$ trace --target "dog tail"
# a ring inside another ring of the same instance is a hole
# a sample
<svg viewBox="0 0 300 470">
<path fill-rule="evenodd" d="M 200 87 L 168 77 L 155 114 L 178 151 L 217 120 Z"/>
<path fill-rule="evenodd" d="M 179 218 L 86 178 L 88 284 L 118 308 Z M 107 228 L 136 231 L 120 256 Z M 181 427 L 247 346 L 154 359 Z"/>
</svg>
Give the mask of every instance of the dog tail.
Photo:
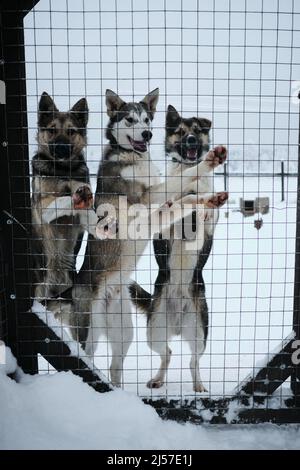
<svg viewBox="0 0 300 470">
<path fill-rule="evenodd" d="M 138 284 L 138 283 L 134 282 L 129 286 L 129 290 L 132 302 L 137 307 L 138 307 L 144 314 L 145 312 L 148 316 L 151 312 L 152 303 L 153 299 L 150 293 L 149 293 L 144 289 Z"/>
</svg>

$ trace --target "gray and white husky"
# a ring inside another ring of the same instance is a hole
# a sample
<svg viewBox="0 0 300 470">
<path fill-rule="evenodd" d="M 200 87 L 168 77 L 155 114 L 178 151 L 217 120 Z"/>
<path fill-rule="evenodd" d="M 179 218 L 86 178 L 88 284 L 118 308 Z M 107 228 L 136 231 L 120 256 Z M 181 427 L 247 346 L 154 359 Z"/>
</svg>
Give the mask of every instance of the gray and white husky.
<svg viewBox="0 0 300 470">
<path fill-rule="evenodd" d="M 197 182 L 196 191 L 198 195 L 210 193 L 214 195 L 204 209 L 201 216 L 195 211 L 188 217 L 174 224 L 170 239 L 164 239 L 164 232 L 159 239 L 154 240 L 154 250 L 159 269 L 153 297 L 137 284 L 131 285 L 130 289 L 133 302 L 147 314 L 147 336 L 148 344 L 152 350 L 159 354 L 161 358 L 161 363 L 158 373 L 146 384 L 150 388 L 158 388 L 163 385 L 171 357 L 171 350 L 168 345 L 168 341 L 172 336 L 180 335 L 188 342 L 191 352 L 190 368 L 192 377 L 194 391 L 199 392 L 205 391 L 199 372 L 199 360 L 205 349 L 208 330 L 208 310 L 205 295 L 205 287 L 202 272 L 211 250 L 214 230 L 218 219 L 218 208 L 224 204 L 228 197 L 228 193 L 224 192 L 214 194 L 212 180 L 210 171 L 226 160 L 226 151 L 225 147 L 218 147 L 209 153 L 209 134 L 211 123 L 208 119 L 195 117 L 187 119 L 181 117 L 174 107 L 169 105 L 166 117 L 166 138 L 165 143 L 166 153 L 171 160 L 170 167 L 167 178 L 172 180 L 172 176 L 182 175 L 186 170 L 205 165 L 208 159 L 210 164 Z M 193 228 L 192 233 L 188 234 L 186 228 Z M 203 230 L 200 238 L 199 234 L 199 230 Z M 198 235 L 198 242 L 194 238 Z"/>
<path fill-rule="evenodd" d="M 69 314 L 72 333 L 83 344 L 88 355 L 93 356 L 101 335 L 106 335 L 111 347 L 112 359 L 110 369 L 112 384 L 120 385 L 124 359 L 133 338 L 132 311 L 128 287 L 131 283 L 130 276 L 154 231 L 150 224 L 148 236 L 141 239 L 134 239 L 127 234 L 122 237 L 120 232 L 125 228 L 130 227 L 136 218 L 135 208 L 145 207 L 150 210 L 141 220 L 149 225 L 149 216 L 153 204 L 166 213 L 172 212 L 174 220 L 180 220 L 182 216 L 181 207 L 186 203 L 202 203 L 211 199 L 212 195 L 201 195 L 200 199 L 196 194 L 189 195 L 190 188 L 201 174 L 208 169 L 214 154 L 209 156 L 209 160 L 200 167 L 195 166 L 187 169 L 170 183 L 160 181 L 158 170 L 151 161 L 148 146 L 152 137 L 151 124 L 155 113 L 159 95 L 159 90 L 155 89 L 144 97 L 140 102 L 125 102 L 115 93 L 110 90 L 106 90 L 106 102 L 109 119 L 106 135 L 109 142 L 105 150 L 103 158 L 99 165 L 95 198 L 95 209 L 98 219 L 94 237 L 90 235 L 88 242 L 84 263 L 72 289 L 72 301 L 63 305 L 61 309 Z M 126 210 L 121 205 L 121 196 L 126 199 Z M 57 312 L 57 306 L 53 305 L 53 310 Z"/>
</svg>

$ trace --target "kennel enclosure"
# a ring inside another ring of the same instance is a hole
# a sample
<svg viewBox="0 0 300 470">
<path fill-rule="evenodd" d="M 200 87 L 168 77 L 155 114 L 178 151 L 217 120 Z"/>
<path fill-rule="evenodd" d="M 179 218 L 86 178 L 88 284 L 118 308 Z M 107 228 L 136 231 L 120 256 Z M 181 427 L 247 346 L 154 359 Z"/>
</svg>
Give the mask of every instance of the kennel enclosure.
<svg viewBox="0 0 300 470">
<path fill-rule="evenodd" d="M 39 373 L 39 356 L 43 356 L 55 370 L 72 370 L 97 390 L 103 392 L 112 389 L 95 367 L 87 365 L 83 358 L 75 354 L 74 349 L 68 342 L 64 342 L 54 329 L 31 310 L 32 302 L 31 278 L 32 262 L 30 251 L 31 206 L 30 199 L 30 159 L 34 144 L 31 139 L 36 130 L 29 124 L 29 117 L 36 120 L 36 111 L 30 102 L 38 100 L 38 94 L 34 96 L 27 76 L 32 73 L 32 68 L 37 67 L 36 75 L 31 75 L 37 83 L 39 58 L 35 66 L 31 51 L 26 52 L 26 29 L 23 24 L 39 1 L 22 1 L 22 10 L 18 1 L 3 1 L 1 5 L 1 54 L 0 61 L 1 79 L 5 87 L 5 99 L 0 103 L 1 121 L 1 156 L 2 166 L 1 257 L 1 301 L 0 336 L 12 350 L 23 370 L 28 373 Z M 300 378 L 299 364 L 294 363 L 295 341 L 300 339 L 299 301 L 300 297 L 300 220 L 299 175 L 290 192 L 295 196 L 296 232 L 292 241 L 288 236 L 289 248 L 285 246 L 286 254 L 293 255 L 295 261 L 292 281 L 285 284 L 293 284 L 293 312 L 292 321 L 284 323 L 284 327 L 290 326 L 290 335 L 271 338 L 279 344 L 274 354 L 270 352 L 266 336 L 262 338 L 266 346 L 267 361 L 261 366 L 256 366 L 250 376 L 241 377 L 234 393 L 219 393 L 219 397 L 213 396 L 204 397 L 179 395 L 175 396 L 143 396 L 144 402 L 152 404 L 162 417 L 186 421 L 226 422 L 229 408 L 234 404 L 236 410 L 232 422 L 256 422 L 260 421 L 289 422 L 299 422 Z M 149 36 L 140 40 L 143 47 L 150 47 L 149 34 L 156 29 L 148 23 L 152 14 L 158 22 L 158 15 L 164 15 L 169 6 L 168 2 L 156 2 L 160 7 L 156 9 L 149 6 L 141 13 L 147 20 L 143 28 Z M 282 399 L 280 408 L 272 408 L 272 396 L 286 380 L 290 380 L 291 395 Z M 97 50 L 95 60 L 100 67 L 106 62 L 122 62 L 123 58 L 117 52 L 110 61 L 104 53 L 105 48 L 102 41 Z M 91 15 L 101 14 L 102 2 L 82 2 L 73 12 L 82 14 L 87 4 Z M 107 14 L 115 15 L 123 13 L 132 16 L 134 12 L 133 3 L 127 2 L 124 8 L 116 2 L 117 7 L 108 9 Z M 51 33 L 56 28 L 51 19 L 57 3 L 45 3 L 42 13 L 50 18 L 48 27 Z M 165 100 L 173 98 L 181 91 L 170 86 L 175 80 L 168 82 L 166 78 L 164 93 Z M 128 26 L 121 27 L 117 21 L 113 31 L 125 30 L 133 37 L 139 30 L 134 21 Z M 295 141 L 295 128 L 291 125 L 292 130 L 291 147 L 299 159 L 299 126 L 297 126 L 297 137 Z M 252 13 L 259 15 L 268 10 L 267 6 L 278 2 L 255 2 L 256 8 Z M 221 2 L 228 7 L 223 13 L 231 17 L 235 14 L 236 2 Z M 297 33 L 296 20 L 299 15 L 294 2 L 290 2 L 289 15 L 296 18 L 292 25 Z M 39 29 L 39 23 L 32 20 L 28 28 L 31 40 Z M 65 50 L 70 51 L 65 64 L 76 61 L 76 57 L 71 60 L 71 50 L 75 48 L 70 38 Z M 259 310 L 255 304 L 253 335 L 259 331 L 258 318 Z M 83 61 L 90 62 L 88 45 L 83 40 Z M 176 78 L 182 90 L 181 100 L 189 95 L 189 91 L 183 88 L 184 78 Z M 68 2 L 60 8 L 62 13 L 72 13 L 72 2 Z M 270 195 L 277 192 L 273 179 L 277 170 L 274 163 Z M 56 29 L 73 30 L 67 14 L 68 24 L 58 25 Z M 174 8 L 173 14 L 182 17 L 185 3 L 181 2 L 181 9 Z M 262 176 L 262 163 L 258 158 L 256 179 Z M 271 218 L 268 223 L 276 228 L 285 223 Z M 172 54 L 157 61 L 172 65 Z M 192 3 L 198 15 L 207 13 L 201 4 L 199 8 Z M 146 79 L 138 75 L 132 79 L 144 86 Z M 81 28 L 75 24 L 74 29 L 89 31 L 86 19 Z M 259 124 L 264 129 L 263 112 L 258 110 Z M 101 69 L 104 84 L 110 81 L 112 68 L 107 77 Z M 244 178 L 236 192 L 244 196 Z M 230 116 L 231 92 L 228 88 L 228 108 L 226 113 Z M 213 57 L 208 60 L 216 68 L 220 59 Z M 54 41 L 52 35 L 45 44 L 54 49 Z M 160 26 L 166 33 L 173 28 L 166 23 Z M 228 31 L 242 30 L 229 22 Z M 226 352 L 220 368 L 221 372 L 226 367 Z M 215 23 L 210 28 L 218 34 L 222 34 Z M 31 69 L 26 68 L 26 55 L 30 57 Z M 215 13 L 212 6 L 210 15 L 222 14 L 222 7 Z M 211 91 L 212 99 L 217 92 L 217 82 Z M 231 320 L 226 311 L 223 327 Z M 171 47 L 167 38 L 165 44 L 158 44 L 157 47 Z M 280 132 L 280 126 L 273 125 L 273 134 Z M 226 269 L 230 273 L 231 266 L 229 253 Z M 243 12 L 245 17 L 250 14 L 245 3 Z M 123 76 L 119 74 L 114 78 L 122 84 Z M 219 46 L 213 42 L 211 50 L 216 51 Z M 226 308 L 225 294 L 220 303 Z M 147 56 L 143 63 L 145 67 L 151 58 Z M 140 60 L 132 55 L 129 60 L 133 62 Z M 279 62 L 279 57 L 274 56 L 273 65 Z M 244 111 L 242 133 L 246 125 Z M 243 327 L 239 323 L 239 334 L 243 334 Z M 233 168 L 226 168 L 230 178 Z M 98 40 L 90 39 L 93 48 Z M 229 187 L 230 193 L 233 186 L 233 175 Z M 102 22 L 100 26 L 104 29 L 110 27 Z M 297 105 L 297 122 L 299 122 L 299 105 Z M 300 44 L 292 44 L 297 52 Z M 87 77 L 82 76 L 83 83 L 88 83 Z M 249 171 L 243 163 L 244 175 Z M 273 326 L 269 324 L 269 340 Z M 234 64 L 235 60 L 232 56 L 227 59 Z M 259 76 L 260 84 L 264 83 L 263 76 Z M 203 25 L 195 25 L 200 29 L 206 30 Z M 111 36 L 105 49 L 110 48 Z M 281 148 L 276 140 L 273 147 Z M 241 217 L 238 222 L 243 226 L 244 221 Z M 276 12 L 278 18 L 282 3 Z M 230 284 L 230 278 L 226 277 L 226 284 Z M 269 211 L 275 210 L 273 202 Z M 37 43 L 33 42 L 34 48 L 38 50 Z M 185 28 L 182 23 L 176 29 Z M 230 127 L 230 119 L 227 123 L 227 131 Z M 285 114 L 292 115 L 289 108 Z M 97 26 L 91 28 L 92 35 Z M 226 338 L 230 345 L 230 334 Z M 136 94 L 142 93 L 138 87 Z M 260 187 L 261 195 L 266 195 Z M 217 237 L 215 244 L 221 243 Z M 226 249 L 226 239 L 222 246 Z M 276 252 L 271 252 L 271 256 L 276 256 Z M 96 94 L 93 88 L 89 93 Z M 273 231 L 269 242 L 272 243 Z M 277 33 L 281 30 L 277 24 Z M 211 80 L 215 83 L 215 74 Z M 246 254 L 245 245 L 241 245 Z M 216 328 L 222 328 L 221 322 Z M 230 212 L 229 222 L 233 217 Z M 264 94 L 261 88 L 259 95 Z M 93 139 L 90 146 L 93 150 Z M 276 116 L 276 106 L 273 111 Z M 287 168 L 286 173 L 292 172 Z M 260 70 L 263 62 L 261 58 Z"/>
</svg>

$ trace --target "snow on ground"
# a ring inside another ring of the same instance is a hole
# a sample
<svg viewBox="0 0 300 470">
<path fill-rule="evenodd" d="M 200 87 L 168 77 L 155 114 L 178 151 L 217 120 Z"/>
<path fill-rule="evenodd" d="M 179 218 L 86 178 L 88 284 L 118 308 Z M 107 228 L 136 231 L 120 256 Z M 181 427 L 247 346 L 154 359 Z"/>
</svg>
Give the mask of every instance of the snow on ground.
<svg viewBox="0 0 300 470">
<path fill-rule="evenodd" d="M 296 425 L 277 426 L 269 424 L 257 425 L 235 425 L 229 426 L 180 424 L 168 421 L 162 421 L 151 407 L 144 405 L 135 394 L 121 390 L 103 394 L 97 393 L 70 372 L 35 376 L 24 375 L 19 371 L 19 384 L 5 375 L 6 370 L 11 373 L 17 365 L 7 349 L 8 367 L 0 366 L 0 449 L 134 449 L 138 450 L 147 449 L 155 450 L 166 449 L 300 449 L 300 426 Z"/>
</svg>

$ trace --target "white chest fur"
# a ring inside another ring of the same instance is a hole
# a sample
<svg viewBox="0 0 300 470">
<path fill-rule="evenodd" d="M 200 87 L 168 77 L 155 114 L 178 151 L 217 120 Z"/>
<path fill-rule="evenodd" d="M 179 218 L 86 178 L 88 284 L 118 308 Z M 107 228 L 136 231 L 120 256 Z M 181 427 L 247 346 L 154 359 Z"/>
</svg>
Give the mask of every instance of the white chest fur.
<svg viewBox="0 0 300 470">
<path fill-rule="evenodd" d="M 206 209 L 207 215 L 206 213 L 205 223 L 198 221 L 198 226 L 197 230 L 203 230 L 202 237 L 197 233 L 201 247 L 191 242 L 177 238 L 174 241 L 172 245 L 172 252 L 169 263 L 171 272 L 168 293 L 168 298 L 172 298 L 174 287 L 175 287 L 180 291 L 182 296 L 188 295 L 189 287 L 192 281 L 194 271 L 205 234 L 204 233 L 212 235 L 218 216 L 218 211 Z M 200 177 L 197 181 L 197 194 L 213 193 L 213 177 L 209 173 Z M 187 167 L 187 166 L 176 162 L 169 163 L 168 172 L 168 176 L 175 175 L 179 178 Z M 175 232 L 181 234 L 182 232 L 182 228 L 181 221 L 175 225 Z"/>
<path fill-rule="evenodd" d="M 160 178 L 158 169 L 151 160 L 148 154 L 145 157 L 134 161 L 132 164 L 126 167 L 121 171 L 121 175 L 124 179 L 128 180 L 132 180 L 144 185 L 147 188 L 156 184 L 160 183 Z"/>
</svg>

